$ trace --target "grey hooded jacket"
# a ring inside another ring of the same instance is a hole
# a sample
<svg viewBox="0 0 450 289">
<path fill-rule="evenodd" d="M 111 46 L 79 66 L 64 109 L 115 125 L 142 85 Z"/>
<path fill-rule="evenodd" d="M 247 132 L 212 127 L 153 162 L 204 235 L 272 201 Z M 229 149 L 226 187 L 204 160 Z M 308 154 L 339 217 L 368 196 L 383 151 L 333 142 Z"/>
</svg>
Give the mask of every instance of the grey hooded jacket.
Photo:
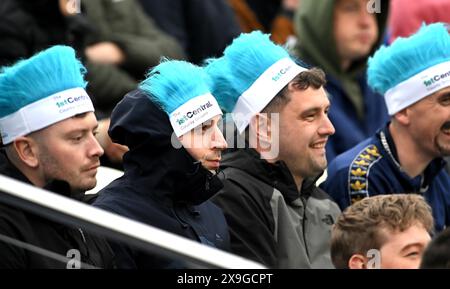
<svg viewBox="0 0 450 289">
<path fill-rule="evenodd" d="M 240 149 L 224 155 L 221 177 L 225 187 L 212 200 L 223 209 L 230 230 L 231 248 L 232 252 L 239 255 L 262 263 L 271 268 L 333 268 L 330 255 L 330 248 L 331 228 L 340 213 L 340 209 L 325 192 L 315 186 L 315 180 L 304 180 L 301 191 L 299 192 L 292 176 L 285 164 L 281 161 L 272 164 L 260 158 L 259 153 L 252 149 Z"/>
</svg>

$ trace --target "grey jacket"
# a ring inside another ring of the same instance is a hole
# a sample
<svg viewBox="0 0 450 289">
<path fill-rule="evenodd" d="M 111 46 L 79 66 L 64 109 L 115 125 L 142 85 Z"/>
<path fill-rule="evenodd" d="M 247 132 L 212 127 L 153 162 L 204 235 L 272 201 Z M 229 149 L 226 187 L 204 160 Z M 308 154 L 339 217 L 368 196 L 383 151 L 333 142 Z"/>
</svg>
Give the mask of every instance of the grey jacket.
<svg viewBox="0 0 450 289">
<path fill-rule="evenodd" d="M 224 155 L 222 176 L 224 187 L 212 200 L 223 209 L 230 230 L 231 248 L 234 253 L 262 263 L 271 268 L 333 268 L 330 255 L 330 246 L 331 228 L 341 211 L 327 194 L 315 186 L 315 180 L 305 180 L 299 193 L 291 174 L 283 162 L 271 164 L 261 159 L 259 154 L 253 149 L 241 149 Z"/>
</svg>

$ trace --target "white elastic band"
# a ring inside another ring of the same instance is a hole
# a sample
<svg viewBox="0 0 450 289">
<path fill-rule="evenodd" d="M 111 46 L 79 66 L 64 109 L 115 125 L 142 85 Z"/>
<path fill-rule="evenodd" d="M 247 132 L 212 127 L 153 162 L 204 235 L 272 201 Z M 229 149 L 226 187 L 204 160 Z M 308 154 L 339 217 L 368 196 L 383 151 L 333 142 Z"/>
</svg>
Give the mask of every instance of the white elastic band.
<svg viewBox="0 0 450 289">
<path fill-rule="evenodd" d="M 23 107 L 19 110 L 0 119 L 0 128 L 3 144 L 5 145 L 11 142 L 16 138 L 44 128 L 48 126 L 78 114 L 94 111 L 94 107 L 86 91 L 82 88 L 74 88 L 59 92 L 34 102 Z"/>
<path fill-rule="evenodd" d="M 390 89 L 385 94 L 385 101 L 388 109 L 389 115 L 393 115 L 403 109 L 431 94 L 443 88 L 450 86 L 450 60 L 431 67 L 421 72 L 402 82 Z"/>
<path fill-rule="evenodd" d="M 193 129 L 204 122 L 218 115 L 222 115 L 222 112 L 216 100 L 210 93 L 195 97 L 191 99 L 187 102 L 182 105 L 170 114 L 170 121 L 176 135 L 178 137 Z"/>
<path fill-rule="evenodd" d="M 239 98 L 232 113 L 233 118 L 240 133 L 242 133 L 249 124 L 252 117 L 256 114 L 263 110 L 276 95 L 280 91 L 295 77 L 300 73 L 309 69 L 307 69 L 298 65 L 292 60 L 289 58 L 283 58 L 273 64 L 262 74 L 258 78 Z"/>
</svg>

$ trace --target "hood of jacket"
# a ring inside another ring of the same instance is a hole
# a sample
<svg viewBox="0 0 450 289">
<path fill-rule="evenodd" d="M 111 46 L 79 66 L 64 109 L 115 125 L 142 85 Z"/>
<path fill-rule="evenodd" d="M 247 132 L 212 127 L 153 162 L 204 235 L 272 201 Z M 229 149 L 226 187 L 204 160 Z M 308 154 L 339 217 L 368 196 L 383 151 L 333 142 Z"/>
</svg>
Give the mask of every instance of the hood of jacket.
<svg viewBox="0 0 450 289">
<path fill-rule="evenodd" d="M 302 0 L 300 8 L 295 15 L 294 24 L 296 33 L 298 40 L 293 52 L 303 60 L 321 68 L 326 72 L 328 80 L 332 79 L 338 81 L 358 111 L 363 109 L 362 97 L 362 93 L 358 83 L 358 78 L 366 71 L 368 57 L 373 54 L 379 45 L 374 45 L 370 54 L 366 57 L 352 63 L 348 70 L 344 71 L 341 66 L 340 58 L 338 57 L 336 43 L 333 30 L 334 22 L 334 8 L 337 0 L 316 1 L 314 0 Z M 381 9 L 380 13 L 376 13 L 378 29 L 378 38 L 376 43 L 381 44 L 384 36 L 389 6 L 389 1 L 380 1 Z"/>
<path fill-rule="evenodd" d="M 223 187 L 218 177 L 206 169 L 183 148 L 174 134 L 167 114 L 151 101 L 145 92 L 138 89 L 127 94 L 112 112 L 109 134 L 114 142 L 128 146 L 130 150 L 124 155 L 123 163 L 125 172 L 124 179 L 131 180 L 133 188 L 144 194 L 149 194 L 157 198 L 168 198 L 174 201 L 184 201 L 197 206 L 211 197 Z"/>
<path fill-rule="evenodd" d="M 229 167 L 242 170 L 265 183 L 272 186 L 281 192 L 286 201 L 290 203 L 297 199 L 301 196 L 305 198 L 308 198 L 316 187 L 315 182 L 322 174 L 319 175 L 315 178 L 309 178 L 304 180 L 301 187 L 301 191 L 299 193 L 297 186 L 291 173 L 286 165 L 283 161 L 278 161 L 274 163 L 270 163 L 260 157 L 260 155 L 255 149 L 248 148 L 229 151 L 223 155 L 223 159 L 221 169 L 225 169 Z"/>
</svg>

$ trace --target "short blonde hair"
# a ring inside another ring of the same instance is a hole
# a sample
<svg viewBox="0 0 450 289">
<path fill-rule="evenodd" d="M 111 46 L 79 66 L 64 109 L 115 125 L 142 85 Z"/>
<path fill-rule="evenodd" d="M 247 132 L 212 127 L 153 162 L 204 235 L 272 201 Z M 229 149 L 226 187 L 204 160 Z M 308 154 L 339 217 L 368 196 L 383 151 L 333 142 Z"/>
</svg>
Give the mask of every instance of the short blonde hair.
<svg viewBox="0 0 450 289">
<path fill-rule="evenodd" d="M 383 245 L 385 241 L 385 236 L 382 232 L 383 229 L 393 232 L 403 232 L 415 224 L 420 223 L 430 233 L 432 232 L 434 223 L 430 207 L 422 196 L 415 194 L 393 194 L 389 195 L 382 195 L 366 198 L 354 204 L 346 209 L 338 218 L 332 229 L 331 248 L 331 256 L 334 266 L 339 269 L 348 268 L 348 262 L 352 255 L 357 254 L 361 254 L 365 255 L 370 249 L 380 249 Z"/>
</svg>

